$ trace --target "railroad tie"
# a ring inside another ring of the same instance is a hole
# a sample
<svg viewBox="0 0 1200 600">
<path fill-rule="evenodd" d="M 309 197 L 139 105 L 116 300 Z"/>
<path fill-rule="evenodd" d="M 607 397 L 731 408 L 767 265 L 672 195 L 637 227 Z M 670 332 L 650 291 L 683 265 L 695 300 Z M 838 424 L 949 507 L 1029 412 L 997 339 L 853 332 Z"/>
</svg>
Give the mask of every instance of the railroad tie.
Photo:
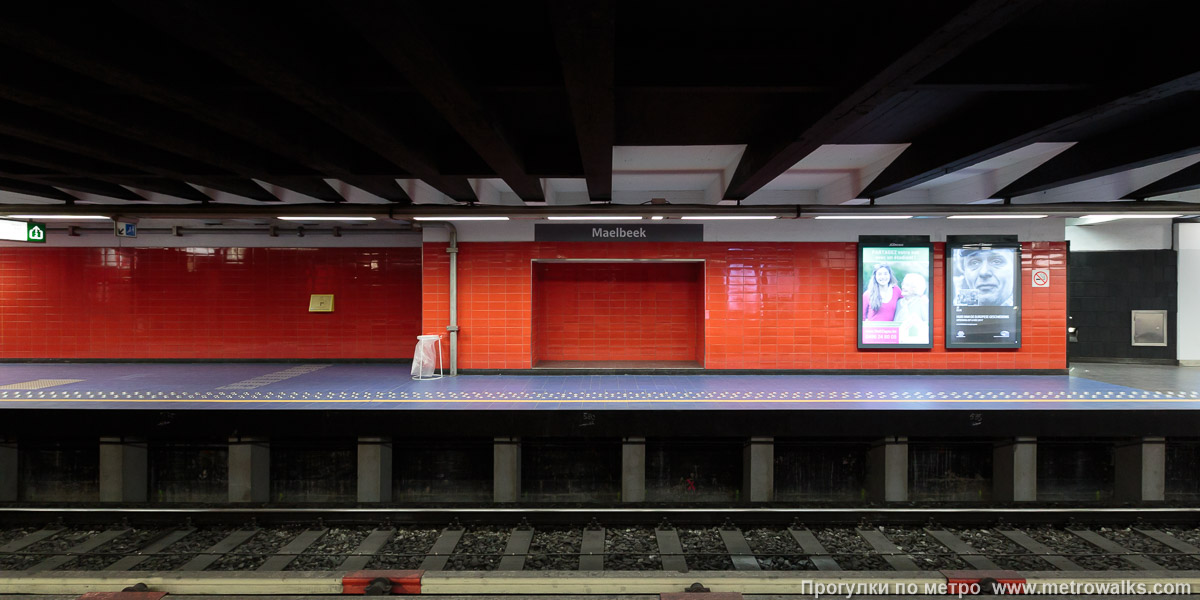
<svg viewBox="0 0 1200 600">
<path fill-rule="evenodd" d="M 328 532 L 328 528 L 306 530 L 265 561 L 256 571 L 282 571 L 310 546 L 322 537 Z"/>
<path fill-rule="evenodd" d="M 718 531 L 736 570 L 745 571 L 760 571 L 761 567 L 741 531 L 737 529 L 727 529 L 723 528 Z"/>
<path fill-rule="evenodd" d="M 240 530 L 232 533 L 205 551 L 198 554 L 186 563 L 178 568 L 179 571 L 202 571 L 206 569 L 225 555 L 244 543 L 257 534 L 259 530 Z"/>
<path fill-rule="evenodd" d="M 62 528 L 46 528 L 31 533 L 0 547 L 0 556 L 18 552 L 25 548 L 56 535 L 64 529 Z"/>
<path fill-rule="evenodd" d="M 1109 553 L 1118 555 L 1124 560 L 1140 570 L 1164 570 L 1163 566 L 1159 565 L 1150 559 L 1142 555 L 1131 555 L 1130 551 L 1119 544 L 1093 531 L 1072 529 L 1068 528 L 1067 531 L 1081 538 L 1087 542 Z"/>
<path fill-rule="evenodd" d="M 89 538 L 64 552 L 46 559 L 26 570 L 30 572 L 55 570 L 81 555 L 96 549 L 128 533 L 131 529 L 116 529 L 102 532 Z"/>
<path fill-rule="evenodd" d="M 926 528 L 925 532 L 956 554 L 974 569 L 981 570 L 1002 570 L 997 564 L 984 556 L 967 543 L 949 531 L 943 530 Z"/>
<path fill-rule="evenodd" d="M 825 571 L 838 571 L 842 570 L 838 563 L 833 559 L 811 531 L 806 529 L 789 528 L 789 532 L 795 541 L 800 545 L 803 552 L 818 570 Z"/>
<path fill-rule="evenodd" d="M 530 527 L 519 527 L 512 530 L 505 549 L 505 555 L 501 557 L 497 570 L 502 571 L 518 571 L 523 570 L 524 566 L 534 533 L 534 529 Z"/>
<path fill-rule="evenodd" d="M 605 546 L 605 531 L 602 527 L 594 529 L 584 529 L 582 538 L 579 571 L 600 571 L 604 570 Z"/>
<path fill-rule="evenodd" d="M 1016 530 L 1005 530 L 997 529 L 996 531 L 1013 542 L 1021 546 L 1033 554 L 1046 561 L 1058 569 L 1064 571 L 1084 571 L 1082 567 L 1033 539 L 1023 532 Z"/>
<path fill-rule="evenodd" d="M 126 556 L 106 567 L 104 571 L 125 571 L 129 570 L 187 536 L 195 531 L 194 527 L 170 531 L 147 546 L 141 549 L 135 554 Z"/>
<path fill-rule="evenodd" d="M 677 531 L 673 529 L 660 529 L 656 528 L 655 533 L 663 570 L 667 571 L 686 572 L 688 567 Z"/>
<path fill-rule="evenodd" d="M 919 569 L 911 557 L 907 556 L 880 531 L 876 530 L 858 529 L 857 533 L 894 569 L 898 571 L 918 571 Z"/>
<path fill-rule="evenodd" d="M 395 529 L 380 529 L 371 532 L 359 545 L 352 556 L 347 557 L 340 566 L 340 570 L 353 571 L 364 570 L 370 561 L 387 543 L 395 533 Z"/>
<path fill-rule="evenodd" d="M 418 568 L 425 571 L 440 571 L 444 570 L 450 556 L 461 539 L 464 533 L 464 528 L 448 528 L 443 530 Z"/>
<path fill-rule="evenodd" d="M 1141 529 L 1135 528 L 1135 531 L 1169 547 L 1177 552 L 1189 555 L 1194 559 L 1200 559 L 1200 547 L 1195 546 L 1185 542 L 1168 533 L 1159 530 L 1149 529 Z"/>
</svg>

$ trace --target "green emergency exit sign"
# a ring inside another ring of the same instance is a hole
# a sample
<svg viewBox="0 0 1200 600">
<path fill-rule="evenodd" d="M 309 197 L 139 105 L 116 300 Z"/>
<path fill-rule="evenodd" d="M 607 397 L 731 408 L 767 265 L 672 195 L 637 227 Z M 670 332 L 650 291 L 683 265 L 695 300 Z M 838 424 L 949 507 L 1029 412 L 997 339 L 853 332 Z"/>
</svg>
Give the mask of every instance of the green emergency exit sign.
<svg viewBox="0 0 1200 600">
<path fill-rule="evenodd" d="M 42 223 L 27 221 L 17 221 L 0 219 L 0 240 L 26 242 L 45 243 L 46 233 L 46 225 Z"/>
</svg>

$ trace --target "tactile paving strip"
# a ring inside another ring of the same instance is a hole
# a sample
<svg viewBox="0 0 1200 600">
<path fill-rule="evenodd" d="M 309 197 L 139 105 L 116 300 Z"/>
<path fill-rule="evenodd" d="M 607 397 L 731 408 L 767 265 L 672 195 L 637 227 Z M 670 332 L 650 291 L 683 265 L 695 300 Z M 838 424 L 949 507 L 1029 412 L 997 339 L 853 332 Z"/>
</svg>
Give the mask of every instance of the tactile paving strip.
<svg viewBox="0 0 1200 600">
<path fill-rule="evenodd" d="M 26 391 L 0 391 L 0 400 L 59 400 L 86 399 L 119 401 L 132 400 L 203 401 L 286 401 L 309 402 L 332 401 L 498 402 L 578 402 L 582 401 L 617 402 L 755 402 L 776 403 L 799 402 L 925 402 L 938 403 L 971 402 L 993 403 L 1163 401 L 1189 402 L 1200 399 L 1200 392 L 1100 391 L 979 392 L 838 392 L 816 391 L 805 392 L 719 391 L 458 391 L 379 391 L 375 392 L 339 391 L 192 391 L 96 391 L 52 392 L 30 390 Z M 229 390 L 231 385 L 216 389 Z"/>
<path fill-rule="evenodd" d="M 35 390 L 85 381 L 81 379 L 39 379 L 30 381 L 4 385 L 0 385 L 0 390 Z"/>
<path fill-rule="evenodd" d="M 223 390 L 249 390 L 254 389 L 317 371 L 329 367 L 329 364 L 316 364 L 312 365 L 303 365 L 264 375 L 216 388 Z"/>
</svg>

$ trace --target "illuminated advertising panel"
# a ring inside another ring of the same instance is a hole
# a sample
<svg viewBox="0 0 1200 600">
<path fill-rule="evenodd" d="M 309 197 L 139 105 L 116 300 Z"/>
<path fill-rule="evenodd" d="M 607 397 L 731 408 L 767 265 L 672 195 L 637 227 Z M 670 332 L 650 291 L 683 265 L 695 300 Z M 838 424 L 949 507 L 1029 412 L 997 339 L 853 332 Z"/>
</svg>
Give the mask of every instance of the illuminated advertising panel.
<svg viewBox="0 0 1200 600">
<path fill-rule="evenodd" d="M 929 295 L 932 269 L 932 249 L 927 236 L 859 236 L 858 341 L 858 348 L 887 348 L 896 349 L 932 347 L 932 315 Z"/>
<path fill-rule="evenodd" d="M 1015 236 L 947 236 L 946 328 L 946 348 L 1019 348 L 1021 343 L 1021 250 Z"/>
</svg>

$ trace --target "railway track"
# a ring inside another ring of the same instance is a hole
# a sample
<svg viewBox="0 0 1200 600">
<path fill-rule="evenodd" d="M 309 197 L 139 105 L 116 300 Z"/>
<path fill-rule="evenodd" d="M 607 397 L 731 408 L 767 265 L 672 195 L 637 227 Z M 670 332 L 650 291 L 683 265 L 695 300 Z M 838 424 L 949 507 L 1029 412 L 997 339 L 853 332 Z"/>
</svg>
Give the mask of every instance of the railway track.
<svg viewBox="0 0 1200 600">
<path fill-rule="evenodd" d="M 1200 590 L 1200 525 L 1187 520 L 1188 511 L 1127 511 L 1161 519 L 1107 519 L 1134 514 L 1060 509 L 1063 522 L 1048 525 L 1044 514 L 1029 523 L 995 516 L 986 526 L 978 518 L 940 519 L 934 510 L 897 509 L 890 521 L 818 524 L 766 519 L 759 510 L 753 523 L 728 514 L 720 524 L 685 518 L 702 511 L 613 511 L 565 523 L 536 509 L 492 510 L 488 519 L 461 519 L 472 512 L 436 511 L 436 517 L 456 516 L 449 525 L 435 526 L 419 522 L 432 516 L 369 524 L 355 518 L 334 519 L 338 512 L 220 510 L 168 512 L 179 520 L 169 524 L 161 512 L 126 510 L 22 513 L 57 516 L 51 525 L 0 527 L 0 594 L 37 595 L 119 590 L 137 584 L 176 594 L 337 593 L 374 584 L 396 591 L 435 593 L 649 593 L 681 591 L 693 582 L 714 590 L 807 595 L 839 585 L 885 585 L 862 590 L 904 594 L 930 591 L 955 581 L 1010 580 L 1026 584 L 1121 582 L 1136 586 L 1171 585 L 1169 592 Z M 125 518 L 98 526 L 95 519 L 115 515 Z M 574 517 L 599 511 L 566 511 Z M 911 525 L 919 515 L 929 522 Z M 196 520 L 179 517 L 190 512 Z"/>
</svg>

